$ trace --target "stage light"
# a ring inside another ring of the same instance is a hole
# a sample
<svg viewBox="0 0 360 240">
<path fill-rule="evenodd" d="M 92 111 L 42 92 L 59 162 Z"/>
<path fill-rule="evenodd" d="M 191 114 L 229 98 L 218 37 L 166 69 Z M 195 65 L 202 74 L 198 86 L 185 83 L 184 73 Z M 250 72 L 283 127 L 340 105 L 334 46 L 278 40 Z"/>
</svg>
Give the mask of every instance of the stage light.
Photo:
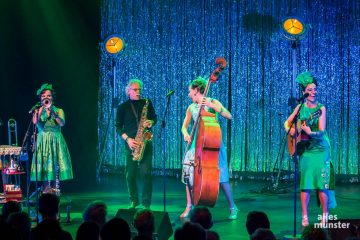
<svg viewBox="0 0 360 240">
<path fill-rule="evenodd" d="M 124 41 L 120 36 L 116 34 L 113 34 L 111 35 L 105 39 L 103 46 L 106 53 L 113 55 L 115 55 L 122 51 L 124 49 L 125 45 Z"/>
<path fill-rule="evenodd" d="M 112 83 L 112 95 L 111 112 L 108 121 L 107 125 L 109 126 L 111 118 L 115 123 L 116 117 L 115 110 L 118 104 L 118 99 L 119 99 L 115 90 L 116 84 L 117 65 L 116 63 L 120 61 L 120 57 L 123 54 L 120 54 L 124 49 L 126 45 L 123 39 L 117 34 L 112 34 L 107 37 L 104 41 L 100 42 L 102 52 L 105 59 L 109 60 L 108 62 L 112 64 L 112 74 L 113 78 Z M 96 173 L 98 182 L 100 179 L 100 175 L 102 171 L 106 171 L 106 168 L 102 169 L 103 162 L 104 156 L 104 148 L 101 151 L 100 159 L 97 165 L 97 169 Z M 116 128 L 113 128 L 113 135 L 114 143 L 113 145 L 114 159 L 117 159 L 117 143 L 116 139 L 117 137 Z M 107 139 L 105 136 L 105 141 Z"/>
<path fill-rule="evenodd" d="M 291 16 L 284 18 L 281 23 L 281 28 L 284 36 L 288 39 L 294 41 L 298 40 L 304 37 L 308 28 L 308 26 L 298 17 Z"/>
</svg>

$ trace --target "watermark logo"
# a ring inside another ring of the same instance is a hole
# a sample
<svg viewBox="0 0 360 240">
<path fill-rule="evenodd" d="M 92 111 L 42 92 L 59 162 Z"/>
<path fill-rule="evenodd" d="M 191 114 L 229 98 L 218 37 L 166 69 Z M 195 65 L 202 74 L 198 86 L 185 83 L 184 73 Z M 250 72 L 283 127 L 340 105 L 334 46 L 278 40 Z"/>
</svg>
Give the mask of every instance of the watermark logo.
<svg viewBox="0 0 360 240">
<path fill-rule="evenodd" d="M 315 223 L 314 226 L 314 228 L 319 228 L 336 229 L 349 229 L 350 227 L 350 223 L 348 222 L 344 222 L 340 220 L 337 219 L 339 219 L 337 215 L 325 214 L 321 215 L 318 215 L 318 221 L 320 221 L 319 223 Z"/>
</svg>

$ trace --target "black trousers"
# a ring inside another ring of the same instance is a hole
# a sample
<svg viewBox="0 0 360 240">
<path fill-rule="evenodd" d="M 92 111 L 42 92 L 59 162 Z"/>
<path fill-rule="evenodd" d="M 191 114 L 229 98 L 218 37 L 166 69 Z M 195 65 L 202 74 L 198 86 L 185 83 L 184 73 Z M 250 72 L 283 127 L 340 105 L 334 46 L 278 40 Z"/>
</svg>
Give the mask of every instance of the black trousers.
<svg viewBox="0 0 360 240">
<path fill-rule="evenodd" d="M 133 156 L 131 155 L 131 151 L 127 146 L 126 151 L 126 178 L 130 201 L 137 203 L 139 203 L 138 182 L 142 187 L 142 197 L 141 203 L 145 206 L 151 206 L 152 190 L 152 178 L 151 174 L 152 168 L 152 157 L 153 149 L 152 144 L 150 141 L 146 146 L 144 152 L 143 159 L 140 161 L 132 161 Z"/>
</svg>

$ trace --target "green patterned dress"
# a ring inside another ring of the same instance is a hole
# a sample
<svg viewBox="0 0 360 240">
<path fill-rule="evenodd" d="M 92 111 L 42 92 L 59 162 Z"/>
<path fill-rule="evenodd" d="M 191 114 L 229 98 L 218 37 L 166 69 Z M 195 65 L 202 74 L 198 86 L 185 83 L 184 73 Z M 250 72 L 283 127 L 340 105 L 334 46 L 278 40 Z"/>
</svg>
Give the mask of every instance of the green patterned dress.
<svg viewBox="0 0 360 240">
<path fill-rule="evenodd" d="M 67 145 L 63 136 L 61 132 L 61 126 L 57 124 L 56 120 L 52 117 L 47 118 L 46 111 L 42 111 L 42 113 L 37 124 L 38 131 L 37 138 L 36 150 L 33 155 L 32 163 L 31 168 L 31 180 L 34 181 L 36 180 L 36 171 L 35 166 L 37 165 L 38 181 L 52 181 L 56 180 L 57 173 L 59 181 L 63 180 L 72 179 L 73 177 L 72 167 L 71 163 L 71 159 Z M 37 158 L 37 163 L 35 158 Z"/>
<path fill-rule="evenodd" d="M 300 172 L 301 176 L 300 187 L 301 190 L 328 190 L 329 204 L 329 208 L 332 208 L 336 206 L 335 198 L 333 190 L 335 186 L 334 170 L 333 165 L 331 159 L 331 148 L 329 139 L 325 130 L 323 137 L 315 138 L 310 138 L 309 142 L 306 145 L 304 153 L 300 157 Z M 318 103 L 315 108 L 308 108 L 304 103 L 300 112 L 300 119 L 305 120 L 309 119 L 310 115 L 325 105 Z M 313 132 L 319 131 L 318 126 L 319 118 L 315 118 L 307 123 Z"/>
</svg>

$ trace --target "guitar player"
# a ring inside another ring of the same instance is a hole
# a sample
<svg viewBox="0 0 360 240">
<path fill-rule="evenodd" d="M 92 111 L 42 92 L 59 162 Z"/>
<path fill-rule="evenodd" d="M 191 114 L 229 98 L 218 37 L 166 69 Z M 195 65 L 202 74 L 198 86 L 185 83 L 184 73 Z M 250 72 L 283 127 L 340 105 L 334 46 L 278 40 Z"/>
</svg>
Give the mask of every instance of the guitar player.
<svg viewBox="0 0 360 240">
<path fill-rule="evenodd" d="M 298 123 L 294 123 L 293 126 L 299 125 L 300 130 L 299 134 L 304 134 L 308 135 L 308 141 L 303 152 L 299 158 L 300 184 L 300 196 L 302 208 L 302 226 L 309 226 L 308 209 L 308 205 L 310 198 L 310 194 L 311 190 L 316 190 L 319 201 L 321 205 L 322 211 L 321 223 L 324 224 L 328 221 L 328 209 L 336 206 L 334 191 L 334 171 L 330 153 L 331 149 L 330 142 L 326 132 L 326 109 L 324 105 L 318 102 L 317 97 L 317 82 L 310 72 L 303 72 L 297 76 L 296 80 L 299 84 L 303 94 L 306 96 L 304 103 L 299 104 L 284 123 L 285 130 L 288 131 L 293 121 L 297 114 Z M 291 136 L 295 136 L 296 126 L 289 130 Z M 311 116 L 318 115 L 315 117 Z"/>
</svg>

